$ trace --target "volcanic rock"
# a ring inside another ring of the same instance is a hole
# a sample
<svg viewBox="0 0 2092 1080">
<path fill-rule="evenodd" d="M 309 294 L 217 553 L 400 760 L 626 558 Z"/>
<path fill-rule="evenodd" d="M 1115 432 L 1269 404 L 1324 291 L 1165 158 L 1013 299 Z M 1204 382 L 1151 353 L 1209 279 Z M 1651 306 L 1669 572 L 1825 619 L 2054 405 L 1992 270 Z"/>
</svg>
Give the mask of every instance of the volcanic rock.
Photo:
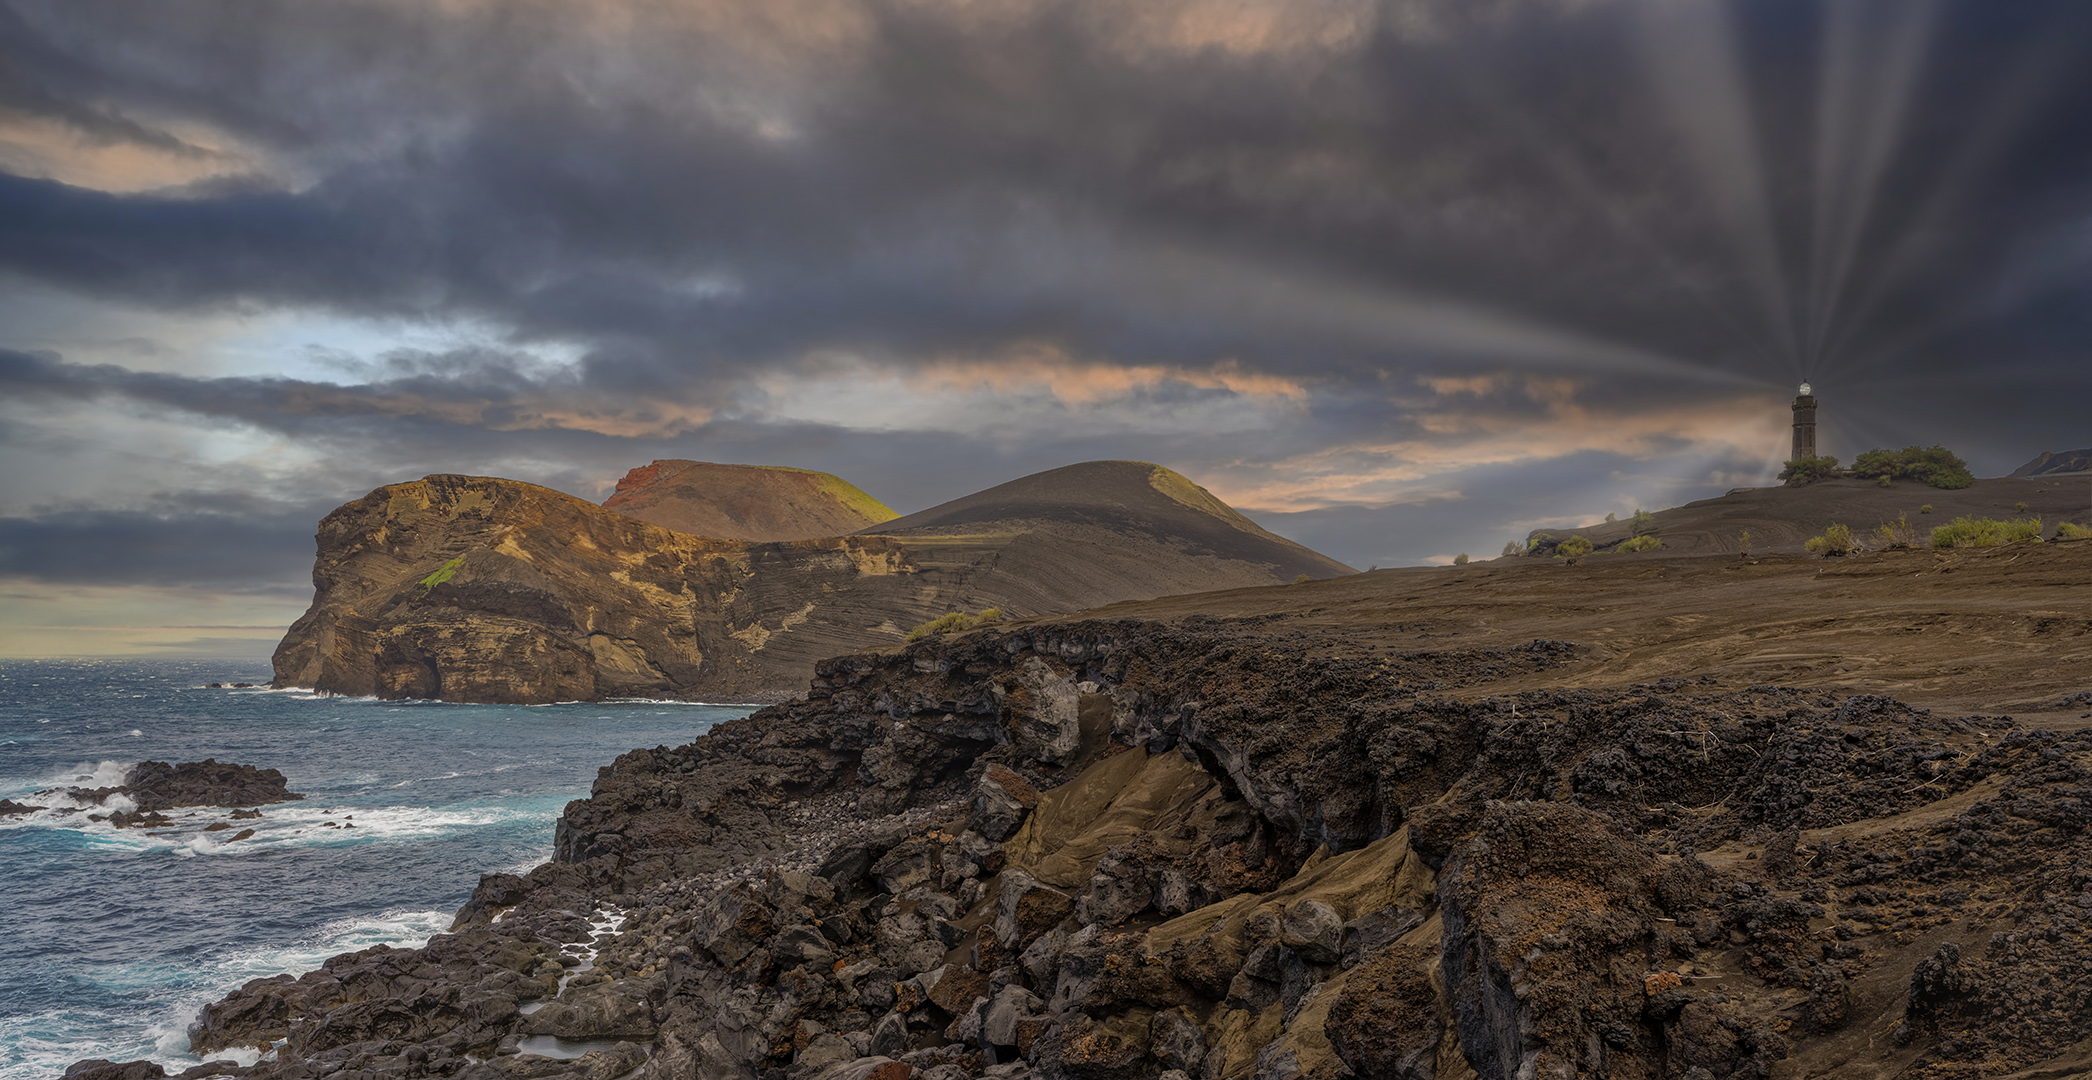
<svg viewBox="0 0 2092 1080">
<path fill-rule="evenodd" d="M 820 658 L 902 641 L 909 629 L 948 612 L 999 608 L 1010 617 L 1066 612 L 1116 601 L 1346 574 L 1349 568 L 1262 530 L 1173 471 L 1139 462 L 1095 462 L 1043 473 L 852 535 L 769 543 L 706 537 L 667 530 L 547 489 L 507 480 L 442 475 L 389 486 L 334 511 L 319 526 L 314 605 L 288 632 L 275 653 L 276 686 L 380 697 L 523 703 L 628 696 L 779 696 L 798 690 Z M 1041 713 L 1040 753 L 1064 753 L 1071 711 Z M 710 469 L 693 465 L 636 492 Z M 1066 698 L 1066 687 L 1011 687 Z"/>
<path fill-rule="evenodd" d="M 635 468 L 617 482 L 615 492 L 603 506 L 665 529 L 707 537 L 753 541 L 810 540 L 853 533 L 894 519 L 899 515 L 855 486 L 829 473 L 775 466 L 734 465 L 670 459 Z"/>
</svg>

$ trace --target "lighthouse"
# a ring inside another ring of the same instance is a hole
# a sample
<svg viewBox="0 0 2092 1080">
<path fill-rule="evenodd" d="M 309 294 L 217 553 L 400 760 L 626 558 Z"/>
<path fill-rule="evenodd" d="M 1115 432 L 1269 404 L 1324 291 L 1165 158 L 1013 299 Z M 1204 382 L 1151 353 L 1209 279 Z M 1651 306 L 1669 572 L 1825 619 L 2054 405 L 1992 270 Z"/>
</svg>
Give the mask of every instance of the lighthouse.
<svg viewBox="0 0 2092 1080">
<path fill-rule="evenodd" d="M 1817 456 L 1816 426 L 1817 400 L 1809 383 L 1805 381 L 1799 385 L 1799 394 L 1792 402 L 1793 426 L 1791 461 L 1801 461 Z"/>
</svg>

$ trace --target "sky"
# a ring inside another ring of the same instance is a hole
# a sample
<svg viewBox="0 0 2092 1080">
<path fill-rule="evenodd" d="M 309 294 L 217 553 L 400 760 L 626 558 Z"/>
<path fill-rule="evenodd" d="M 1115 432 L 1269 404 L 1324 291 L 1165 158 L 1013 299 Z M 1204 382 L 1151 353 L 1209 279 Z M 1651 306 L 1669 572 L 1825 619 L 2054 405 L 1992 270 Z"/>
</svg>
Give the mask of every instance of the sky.
<svg viewBox="0 0 2092 1080">
<path fill-rule="evenodd" d="M 452 472 L 526 479 L 599 502 L 626 470 L 660 457 L 786 465 L 836 472 L 904 513 L 1077 460 L 1132 458 L 1170 465 L 1269 527 L 1361 569 L 1494 555 L 1517 536 L 1773 482 L 1788 449 L 1788 401 L 1806 377 L 1821 397 L 1824 453 L 1941 442 L 1995 476 L 2042 452 L 2092 444 L 2092 6 L 2076 0 L 779 0 L 0 0 L 0 655 L 263 655 L 309 602 L 314 524 L 333 507 L 387 483 Z"/>
</svg>

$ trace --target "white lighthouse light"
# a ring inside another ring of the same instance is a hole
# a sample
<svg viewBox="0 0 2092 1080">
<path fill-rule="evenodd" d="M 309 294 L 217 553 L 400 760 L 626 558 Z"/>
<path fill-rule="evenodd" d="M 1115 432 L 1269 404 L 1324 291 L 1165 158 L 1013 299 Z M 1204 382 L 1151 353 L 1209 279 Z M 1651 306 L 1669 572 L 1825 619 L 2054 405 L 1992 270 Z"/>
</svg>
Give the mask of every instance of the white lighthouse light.
<svg viewBox="0 0 2092 1080">
<path fill-rule="evenodd" d="M 1799 387 L 1799 394 L 1806 397 L 1812 393 L 1812 388 L 1810 383 L 1803 381 Z"/>
</svg>

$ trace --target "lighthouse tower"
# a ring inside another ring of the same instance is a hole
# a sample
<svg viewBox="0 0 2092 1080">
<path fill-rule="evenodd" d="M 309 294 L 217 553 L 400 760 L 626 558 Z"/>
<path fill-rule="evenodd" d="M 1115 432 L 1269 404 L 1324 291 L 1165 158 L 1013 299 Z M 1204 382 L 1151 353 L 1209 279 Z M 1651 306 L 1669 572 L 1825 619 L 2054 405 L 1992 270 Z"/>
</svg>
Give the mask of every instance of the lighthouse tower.
<svg viewBox="0 0 2092 1080">
<path fill-rule="evenodd" d="M 1817 400 L 1809 383 L 1803 381 L 1799 388 L 1799 394 L 1792 403 L 1793 422 L 1792 461 L 1799 461 L 1817 456 L 1816 426 Z"/>
</svg>

